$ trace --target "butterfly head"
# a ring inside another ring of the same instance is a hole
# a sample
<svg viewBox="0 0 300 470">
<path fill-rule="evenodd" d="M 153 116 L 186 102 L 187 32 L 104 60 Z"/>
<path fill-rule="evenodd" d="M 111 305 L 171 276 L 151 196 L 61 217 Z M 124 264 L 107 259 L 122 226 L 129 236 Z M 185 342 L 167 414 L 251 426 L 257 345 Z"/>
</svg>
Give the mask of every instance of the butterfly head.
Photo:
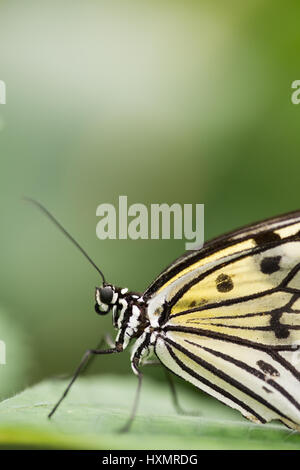
<svg viewBox="0 0 300 470">
<path fill-rule="evenodd" d="M 129 292 L 127 288 L 121 288 L 104 282 L 101 287 L 96 287 L 95 296 L 95 311 L 100 315 L 107 315 L 112 309 L 112 319 L 113 325 L 119 332 L 118 338 L 117 342 L 121 344 L 123 349 L 125 348 L 130 338 L 138 336 L 141 333 L 148 323 L 146 315 L 146 303 L 141 294 L 134 292 Z"/>
<path fill-rule="evenodd" d="M 96 287 L 95 296 L 96 303 L 95 304 L 95 311 L 100 315 L 106 315 L 118 301 L 120 294 L 120 289 L 111 284 L 103 283 L 102 287 Z"/>
</svg>

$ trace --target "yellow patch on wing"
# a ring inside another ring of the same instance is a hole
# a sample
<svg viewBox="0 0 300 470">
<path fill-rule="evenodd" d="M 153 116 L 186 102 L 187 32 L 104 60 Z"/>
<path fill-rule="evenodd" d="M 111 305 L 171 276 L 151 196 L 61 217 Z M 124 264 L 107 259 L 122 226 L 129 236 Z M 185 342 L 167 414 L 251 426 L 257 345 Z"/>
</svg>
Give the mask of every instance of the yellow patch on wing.
<svg viewBox="0 0 300 470">
<path fill-rule="evenodd" d="M 238 260 L 234 260 L 224 267 L 221 265 L 213 272 L 202 276 L 203 278 L 187 289 L 174 305 L 171 311 L 171 316 L 202 305 L 208 306 L 213 303 L 219 303 L 225 301 L 244 298 L 245 303 L 249 296 L 263 293 L 272 289 L 280 285 L 287 277 L 290 272 L 300 261 L 300 242 L 290 242 L 254 255 L 249 255 L 242 259 Z M 299 273 L 288 283 L 288 287 L 300 289 L 300 274 Z M 277 302 L 280 296 L 275 296 Z M 169 298 L 174 294 L 171 291 Z M 274 302 L 274 309 L 276 306 L 276 302 Z M 178 285 L 176 289 L 178 292 Z"/>
<path fill-rule="evenodd" d="M 215 252 L 211 255 L 206 257 L 199 260 L 195 263 L 190 265 L 168 280 L 158 291 L 159 293 L 163 289 L 169 285 L 173 283 L 178 279 L 186 274 L 191 273 L 201 267 L 209 263 L 213 263 L 222 258 L 233 254 L 242 251 L 250 249 L 256 246 L 254 240 L 250 239 L 245 241 L 235 244 L 222 250 Z"/>
</svg>

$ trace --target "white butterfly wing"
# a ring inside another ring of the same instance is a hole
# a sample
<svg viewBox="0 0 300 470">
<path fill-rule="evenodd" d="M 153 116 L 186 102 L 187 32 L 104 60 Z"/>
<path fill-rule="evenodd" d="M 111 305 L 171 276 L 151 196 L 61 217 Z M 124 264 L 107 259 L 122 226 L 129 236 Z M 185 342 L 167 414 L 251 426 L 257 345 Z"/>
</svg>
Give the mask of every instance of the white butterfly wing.
<svg viewBox="0 0 300 470">
<path fill-rule="evenodd" d="M 272 227 L 275 231 L 267 232 L 259 239 L 248 231 L 246 239 L 230 238 L 230 244 L 223 249 L 219 247 L 214 251 L 186 266 L 182 271 L 167 279 L 149 301 L 148 312 L 151 324 L 155 328 L 160 327 L 160 332 L 155 347 L 156 354 L 163 364 L 178 375 L 230 406 L 239 410 L 246 418 L 263 423 L 277 418 L 289 426 L 300 430 L 300 334 L 300 255 L 299 220 L 283 227 Z"/>
</svg>

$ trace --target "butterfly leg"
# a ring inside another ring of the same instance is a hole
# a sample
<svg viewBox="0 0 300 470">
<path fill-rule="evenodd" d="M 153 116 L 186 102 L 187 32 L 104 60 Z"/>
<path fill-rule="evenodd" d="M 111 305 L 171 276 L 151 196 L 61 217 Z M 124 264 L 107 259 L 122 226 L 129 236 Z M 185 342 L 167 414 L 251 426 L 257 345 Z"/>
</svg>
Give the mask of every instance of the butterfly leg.
<svg viewBox="0 0 300 470">
<path fill-rule="evenodd" d="M 105 334 L 101 339 L 94 349 L 103 349 L 101 348 L 107 345 L 111 348 L 114 348 L 115 345 L 113 340 L 110 334 Z M 95 359 L 96 355 L 91 355 L 81 370 L 81 375 L 85 374 L 86 372 L 91 366 Z M 58 376 L 54 376 L 53 379 L 60 380 L 70 380 L 73 376 L 65 373 Z"/>
<path fill-rule="evenodd" d="M 173 405 L 177 413 L 181 415 L 188 416 L 201 416 L 201 412 L 188 411 L 184 410 L 181 406 L 179 402 L 178 395 L 172 375 L 169 371 L 169 370 L 164 367 L 164 370 L 167 381 L 171 392 Z"/>
<path fill-rule="evenodd" d="M 128 432 L 134 420 L 139 402 L 143 375 L 137 366 L 137 360 L 133 364 L 134 370 L 138 378 L 138 384 L 134 401 L 131 413 L 126 423 L 119 431 L 120 433 Z M 164 368 L 165 373 L 171 392 L 173 404 L 178 414 L 189 415 L 195 415 L 195 413 L 189 413 L 184 411 L 179 404 L 178 397 L 173 380 L 172 379 L 169 372 Z M 161 365 L 161 363 L 156 361 L 145 361 L 142 366 L 151 365 Z"/>
<path fill-rule="evenodd" d="M 143 363 L 147 362 L 147 358 L 150 354 L 150 349 L 152 349 L 151 340 L 151 333 L 145 330 L 143 334 L 136 342 L 134 346 L 131 357 L 131 366 L 134 373 L 138 379 L 138 384 L 134 401 L 131 413 L 125 425 L 120 430 L 121 433 L 128 432 L 134 420 L 136 413 L 139 401 L 143 375 L 141 372 L 139 367 L 143 360 Z"/>
<path fill-rule="evenodd" d="M 99 350 L 100 348 L 101 350 L 103 346 L 109 346 L 109 348 L 113 349 L 115 345 L 113 340 L 110 334 L 105 334 L 107 335 L 104 335 L 94 349 Z M 81 375 L 85 374 L 89 368 L 90 368 L 94 361 L 96 357 L 95 353 L 94 355 L 90 355 L 89 358 L 83 367 L 81 371 Z"/>
<path fill-rule="evenodd" d="M 81 361 L 74 374 L 71 380 L 60 399 L 59 400 L 53 408 L 51 412 L 49 413 L 48 418 L 51 418 L 61 403 L 68 393 L 72 385 L 75 381 L 79 375 L 80 373 L 87 363 L 89 359 L 92 355 L 96 355 L 109 354 L 117 353 L 123 351 L 116 347 L 104 350 L 98 349 L 93 349 L 87 350 L 83 356 Z"/>
<path fill-rule="evenodd" d="M 138 378 L 138 384 L 134 401 L 130 416 L 125 424 L 118 432 L 123 433 L 128 432 L 134 420 L 136 413 L 140 397 L 140 393 L 142 384 L 142 381 L 143 375 L 137 367 L 135 372 Z"/>
<path fill-rule="evenodd" d="M 182 415 L 191 416 L 195 415 L 195 413 L 186 411 L 182 408 L 179 402 L 178 395 L 172 375 L 162 364 L 160 361 L 159 361 L 154 360 L 144 361 L 143 366 L 153 365 L 156 366 L 162 366 L 166 377 L 167 383 L 168 383 L 171 394 L 172 400 L 173 405 L 177 413 Z"/>
<path fill-rule="evenodd" d="M 164 370 L 165 376 L 166 378 L 170 389 L 173 405 L 177 413 L 180 414 L 184 415 L 188 414 L 188 413 L 184 411 L 180 405 L 178 398 L 178 394 L 172 377 L 168 370 L 165 367 Z"/>
</svg>

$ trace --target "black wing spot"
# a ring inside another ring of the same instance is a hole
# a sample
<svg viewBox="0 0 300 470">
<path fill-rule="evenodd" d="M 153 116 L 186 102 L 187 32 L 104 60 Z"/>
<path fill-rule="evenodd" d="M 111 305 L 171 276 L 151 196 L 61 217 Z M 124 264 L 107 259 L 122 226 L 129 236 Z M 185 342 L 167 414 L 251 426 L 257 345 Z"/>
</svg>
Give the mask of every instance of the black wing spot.
<svg viewBox="0 0 300 470">
<path fill-rule="evenodd" d="M 272 365 L 261 360 L 260 360 L 256 363 L 264 373 L 273 376 L 280 376 L 280 374 Z"/>
<path fill-rule="evenodd" d="M 232 290 L 234 286 L 233 282 L 230 276 L 226 274 L 220 274 L 216 279 L 216 286 L 218 291 L 223 293 L 228 292 Z"/>
<path fill-rule="evenodd" d="M 274 232 L 270 231 L 266 231 L 258 234 L 253 237 L 253 238 L 257 245 L 263 245 L 274 242 L 280 241 L 281 239 L 280 235 Z"/>
<path fill-rule="evenodd" d="M 261 261 L 260 268 L 262 273 L 267 274 L 271 274 L 281 269 L 279 264 L 281 259 L 281 256 L 276 256 L 274 257 L 266 257 Z"/>
<path fill-rule="evenodd" d="M 270 321 L 270 325 L 274 332 L 276 337 L 280 339 L 285 339 L 289 337 L 290 333 L 287 325 L 281 324 L 280 321 L 281 313 L 280 311 L 277 315 L 275 311 Z"/>
</svg>

